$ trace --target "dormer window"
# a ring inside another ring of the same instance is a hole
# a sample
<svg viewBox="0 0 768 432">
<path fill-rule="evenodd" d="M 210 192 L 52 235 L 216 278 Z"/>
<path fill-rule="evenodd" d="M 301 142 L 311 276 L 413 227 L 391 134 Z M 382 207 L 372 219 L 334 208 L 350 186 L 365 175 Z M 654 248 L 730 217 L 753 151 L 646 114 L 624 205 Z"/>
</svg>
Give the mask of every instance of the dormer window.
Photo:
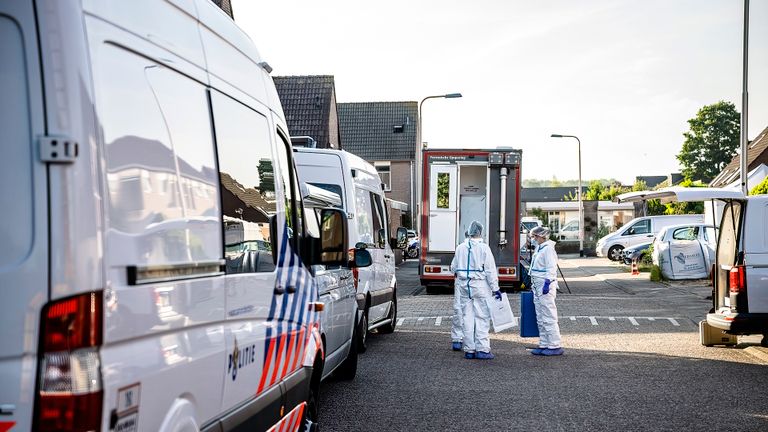
<svg viewBox="0 0 768 432">
<path fill-rule="evenodd" d="M 403 133 L 404 131 L 404 125 L 394 125 L 393 128 L 393 133 Z"/>
</svg>

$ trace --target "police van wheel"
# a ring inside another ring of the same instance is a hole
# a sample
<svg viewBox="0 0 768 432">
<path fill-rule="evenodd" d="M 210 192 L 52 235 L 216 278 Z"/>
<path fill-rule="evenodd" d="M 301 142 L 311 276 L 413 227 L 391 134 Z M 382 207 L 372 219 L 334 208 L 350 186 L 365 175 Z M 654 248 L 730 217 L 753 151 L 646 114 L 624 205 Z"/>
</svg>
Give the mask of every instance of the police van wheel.
<svg viewBox="0 0 768 432">
<path fill-rule="evenodd" d="M 311 425 L 310 430 L 318 430 L 319 414 L 319 395 L 320 383 L 322 375 L 323 362 L 319 355 L 314 362 L 313 373 L 310 385 L 309 393 L 307 399 L 307 405 L 304 416 L 304 425 Z"/>
<path fill-rule="evenodd" d="M 764 347 L 768 348 L 768 333 L 764 333 L 760 344 L 763 348 Z"/>
<path fill-rule="evenodd" d="M 358 336 L 356 340 L 357 346 L 357 352 L 362 353 L 366 352 L 367 348 L 368 321 L 368 309 L 366 308 L 362 315 L 358 324 Z"/>
<path fill-rule="evenodd" d="M 397 304 L 396 291 L 394 291 L 393 294 L 392 302 L 389 315 L 386 319 L 390 319 L 389 323 L 379 328 L 379 332 L 383 334 L 389 334 L 394 333 L 396 327 L 397 313 Z"/>
<path fill-rule="evenodd" d="M 353 332 L 353 336 L 348 355 L 346 358 L 336 370 L 335 375 L 339 380 L 352 380 L 355 378 L 358 364 L 358 340 L 359 326 L 356 326 Z"/>
</svg>

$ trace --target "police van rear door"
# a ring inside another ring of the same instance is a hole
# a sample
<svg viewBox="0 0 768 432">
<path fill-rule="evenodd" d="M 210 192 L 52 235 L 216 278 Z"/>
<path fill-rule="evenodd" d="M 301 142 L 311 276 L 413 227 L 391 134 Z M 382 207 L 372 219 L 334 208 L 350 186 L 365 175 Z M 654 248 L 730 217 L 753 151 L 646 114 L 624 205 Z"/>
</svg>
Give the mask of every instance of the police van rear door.
<svg viewBox="0 0 768 432">
<path fill-rule="evenodd" d="M 0 430 L 31 430 L 35 383 L 40 307 L 48 301 L 48 230 L 47 181 L 46 164 L 38 157 L 38 139 L 45 135 L 41 74 L 37 44 L 35 14 L 32 2 L 1 2 L 0 8 L 0 124 L 2 139 L 2 156 L 0 160 L 0 246 L 0 315 L 3 324 L 0 329 Z"/>
</svg>

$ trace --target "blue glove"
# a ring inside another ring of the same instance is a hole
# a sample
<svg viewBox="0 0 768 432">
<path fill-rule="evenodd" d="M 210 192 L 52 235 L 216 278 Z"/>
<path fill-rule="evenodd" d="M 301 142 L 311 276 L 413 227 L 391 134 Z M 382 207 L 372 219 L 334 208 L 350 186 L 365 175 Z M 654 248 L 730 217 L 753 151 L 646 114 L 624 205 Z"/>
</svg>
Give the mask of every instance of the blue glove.
<svg viewBox="0 0 768 432">
<path fill-rule="evenodd" d="M 549 293 L 550 289 L 550 285 L 552 281 L 548 279 L 545 279 L 545 284 L 544 282 L 542 293 L 545 295 Z"/>
<path fill-rule="evenodd" d="M 494 291 L 493 294 L 496 299 L 500 301 L 502 298 L 500 290 L 496 290 L 498 291 Z"/>
</svg>

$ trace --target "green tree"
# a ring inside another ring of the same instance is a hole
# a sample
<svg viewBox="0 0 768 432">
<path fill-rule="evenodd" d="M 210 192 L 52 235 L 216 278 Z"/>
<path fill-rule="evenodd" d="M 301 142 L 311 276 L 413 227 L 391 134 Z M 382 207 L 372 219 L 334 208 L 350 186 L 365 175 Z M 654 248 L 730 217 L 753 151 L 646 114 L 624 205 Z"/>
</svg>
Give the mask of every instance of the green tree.
<svg viewBox="0 0 768 432">
<path fill-rule="evenodd" d="M 749 195 L 753 195 L 768 194 L 768 177 L 766 177 L 762 182 L 754 187 L 749 193 Z"/>
<path fill-rule="evenodd" d="M 670 215 L 689 214 L 704 214 L 704 202 L 672 202 L 665 205 L 664 214 Z M 678 185 L 684 187 L 703 187 L 707 185 L 700 182 L 693 182 L 690 180 L 685 180 Z"/>
<path fill-rule="evenodd" d="M 690 130 L 684 133 L 685 140 L 682 149 L 677 157 L 683 168 L 682 172 L 685 178 L 691 180 L 703 180 L 708 181 L 715 177 L 733 157 L 739 145 L 740 123 L 740 115 L 733 103 L 722 101 L 702 107 L 698 112 L 695 118 L 688 120 Z"/>
</svg>

